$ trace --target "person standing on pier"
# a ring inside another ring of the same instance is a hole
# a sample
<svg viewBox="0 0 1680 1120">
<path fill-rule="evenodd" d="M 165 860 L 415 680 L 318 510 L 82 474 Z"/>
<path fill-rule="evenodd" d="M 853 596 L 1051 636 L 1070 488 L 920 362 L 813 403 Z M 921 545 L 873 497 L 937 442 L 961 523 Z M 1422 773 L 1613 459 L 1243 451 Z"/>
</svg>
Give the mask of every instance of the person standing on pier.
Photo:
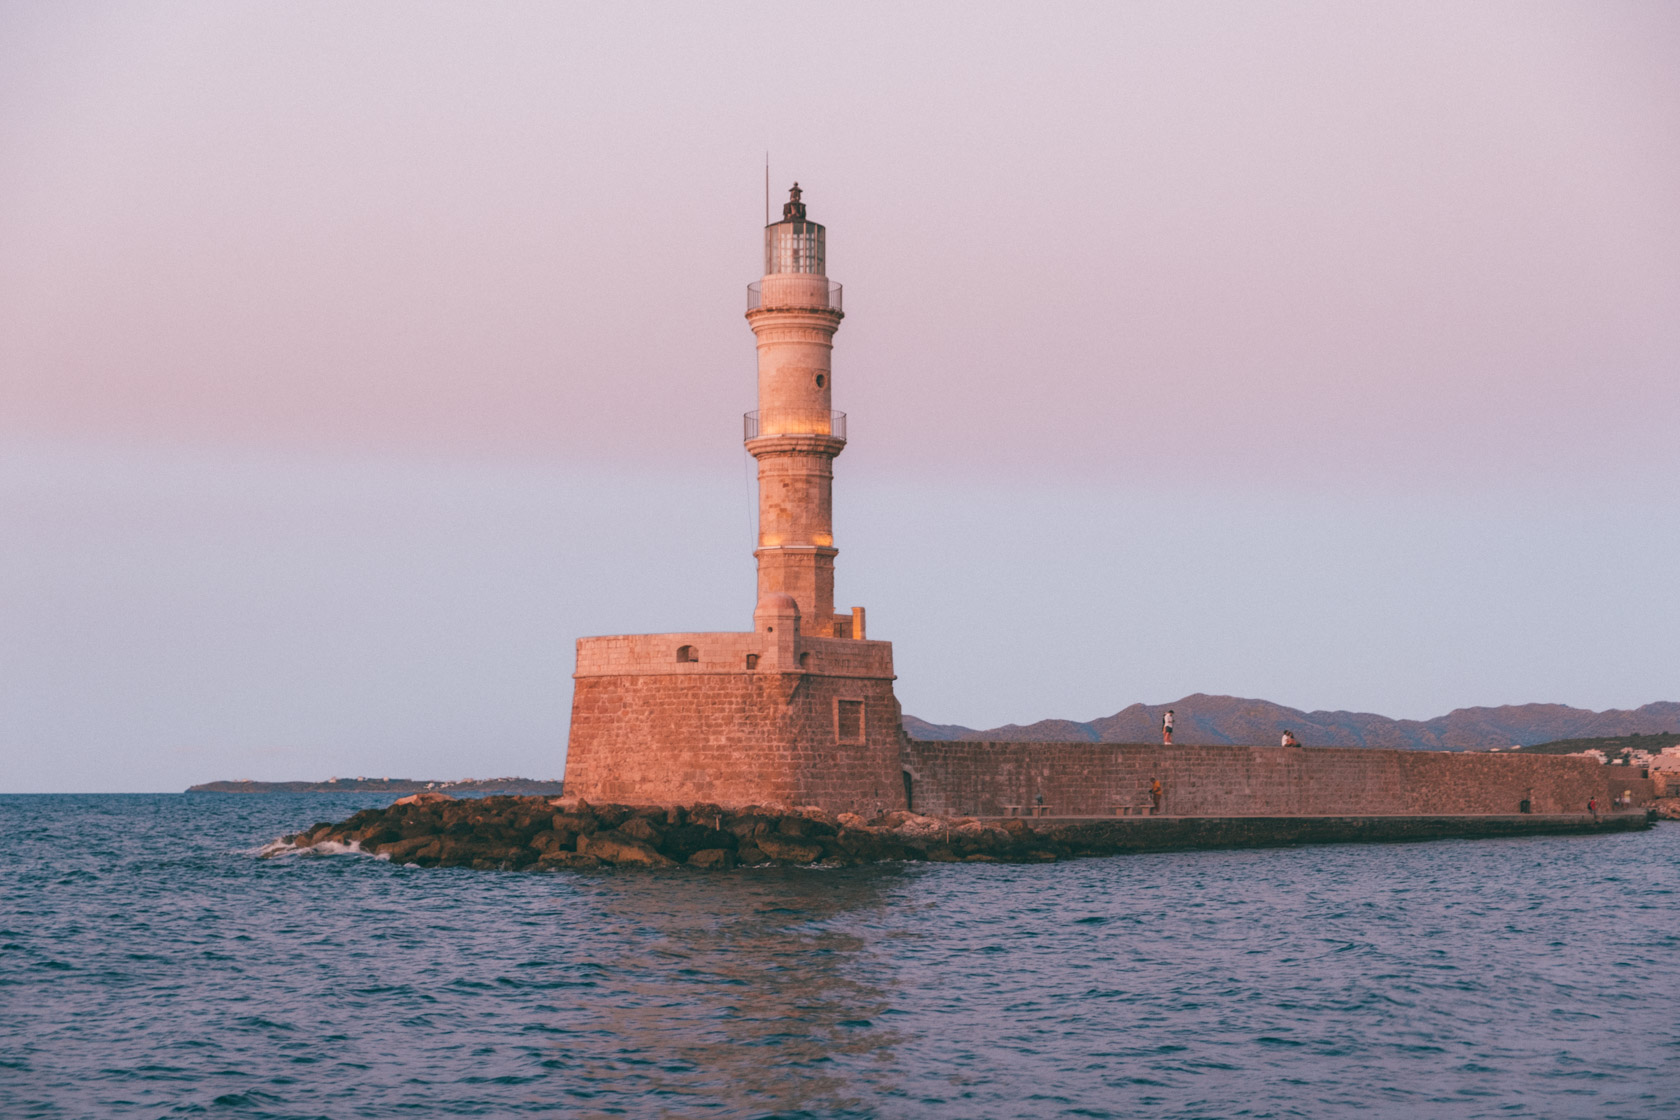
<svg viewBox="0 0 1680 1120">
<path fill-rule="evenodd" d="M 1174 723 L 1174 710 L 1168 709 L 1163 717 L 1162 730 L 1162 741 L 1164 746 L 1171 746 Z"/>
</svg>

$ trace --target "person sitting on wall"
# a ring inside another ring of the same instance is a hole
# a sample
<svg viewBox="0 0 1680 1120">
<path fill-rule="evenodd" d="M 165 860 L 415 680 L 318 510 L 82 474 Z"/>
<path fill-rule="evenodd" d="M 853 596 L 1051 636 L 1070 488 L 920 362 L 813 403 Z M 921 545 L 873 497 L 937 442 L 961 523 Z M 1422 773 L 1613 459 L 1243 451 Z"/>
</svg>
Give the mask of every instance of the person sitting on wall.
<svg viewBox="0 0 1680 1120">
<path fill-rule="evenodd" d="M 1168 709 L 1163 718 L 1162 728 L 1163 746 L 1172 746 L 1172 740 L 1174 720 L 1174 710 Z"/>
</svg>

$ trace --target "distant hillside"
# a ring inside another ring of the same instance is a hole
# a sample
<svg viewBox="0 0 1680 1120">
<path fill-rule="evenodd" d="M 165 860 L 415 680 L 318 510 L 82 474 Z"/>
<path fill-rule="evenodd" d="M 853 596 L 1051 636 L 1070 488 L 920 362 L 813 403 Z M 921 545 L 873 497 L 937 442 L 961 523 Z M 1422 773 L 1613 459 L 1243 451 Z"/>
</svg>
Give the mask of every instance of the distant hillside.
<svg viewBox="0 0 1680 1120">
<path fill-rule="evenodd" d="M 1680 734 L 1670 733 L 1642 733 L 1636 732 L 1626 736 L 1566 739 L 1522 747 L 1525 753 L 1542 754 L 1570 754 L 1592 749 L 1600 750 L 1613 759 L 1625 750 L 1643 749 L 1654 754 L 1665 748 L 1680 745 Z"/>
<path fill-rule="evenodd" d="M 228 780 L 208 782 L 190 787 L 187 793 L 328 793 L 365 792 L 412 793 L 432 789 L 453 794 L 466 793 L 499 793 L 533 795 L 559 795 L 562 791 L 562 782 L 507 777 L 480 780 L 435 781 L 383 778 L 330 779 L 326 781 L 263 782 L 248 780 Z"/>
<path fill-rule="evenodd" d="M 1134 704 L 1113 715 L 1087 722 L 1056 720 L 978 730 L 955 725 L 937 725 L 907 715 L 902 722 L 912 740 L 1158 742 L 1162 715 L 1168 708 L 1175 709 L 1176 742 L 1186 745 L 1275 745 L 1286 728 L 1305 746 L 1359 746 L 1404 749 L 1479 749 L 1548 743 L 1561 740 L 1661 734 L 1680 730 L 1680 703 L 1658 702 L 1637 709 L 1596 712 L 1551 703 L 1459 709 L 1427 721 L 1397 720 L 1375 714 L 1344 711 L 1303 711 L 1256 699 L 1195 694 L 1161 705 Z"/>
</svg>

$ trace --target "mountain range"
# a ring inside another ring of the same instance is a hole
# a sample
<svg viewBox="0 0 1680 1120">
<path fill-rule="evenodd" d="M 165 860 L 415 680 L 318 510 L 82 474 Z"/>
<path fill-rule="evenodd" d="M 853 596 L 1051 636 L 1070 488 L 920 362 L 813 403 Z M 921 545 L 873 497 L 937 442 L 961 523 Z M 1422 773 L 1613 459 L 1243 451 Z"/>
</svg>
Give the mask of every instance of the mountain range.
<svg viewBox="0 0 1680 1120">
<path fill-rule="evenodd" d="M 915 740 L 1158 742 L 1162 717 L 1169 708 L 1175 710 L 1175 742 L 1184 745 L 1268 745 L 1278 743 L 1285 728 L 1304 746 L 1354 746 L 1405 749 L 1475 749 L 1537 744 L 1558 740 L 1672 732 L 1680 728 L 1680 702 L 1655 702 L 1636 709 L 1597 712 L 1558 704 L 1532 704 L 1463 708 L 1429 720 L 1399 720 L 1375 714 L 1345 711 L 1303 711 L 1263 700 L 1197 693 L 1163 705 L 1134 704 L 1110 716 L 1086 722 L 1056 719 L 978 730 L 957 725 L 933 724 L 908 714 L 903 720 L 906 733 Z"/>
</svg>

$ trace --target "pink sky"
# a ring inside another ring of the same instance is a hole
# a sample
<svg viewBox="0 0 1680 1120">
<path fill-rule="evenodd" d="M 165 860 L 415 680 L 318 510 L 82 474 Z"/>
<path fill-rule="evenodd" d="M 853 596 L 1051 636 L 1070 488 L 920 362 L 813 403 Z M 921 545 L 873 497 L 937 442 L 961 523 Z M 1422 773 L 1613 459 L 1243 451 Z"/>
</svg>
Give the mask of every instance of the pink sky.
<svg viewBox="0 0 1680 1120">
<path fill-rule="evenodd" d="M 368 545 L 283 535 L 256 549 L 257 529 L 343 489 L 376 509 L 438 490 L 438 469 L 508 470 L 535 494 L 545 478 L 604 479 L 620 509 L 591 521 L 606 568 L 568 576 L 541 656 L 562 664 L 577 633 L 621 626 L 597 602 L 679 605 L 662 583 L 716 606 L 639 627 L 736 626 L 733 583 L 701 585 L 652 559 L 644 508 L 726 490 L 728 531 L 741 515 L 738 413 L 752 407 L 753 339 L 739 316 L 757 267 L 765 148 L 778 194 L 798 177 L 847 295 L 836 359 L 836 405 L 852 414 L 853 444 L 840 462 L 841 579 L 870 594 L 872 630 L 905 644 L 899 695 L 916 715 L 971 724 L 1107 714 L 1128 702 L 1225 689 L 1300 704 L 1430 717 L 1460 703 L 1554 700 L 1600 706 L 1679 698 L 1670 559 L 1605 575 L 1583 541 L 1670 558 L 1680 419 L 1680 9 L 1670 3 L 1175 4 L 742 6 L 249 4 L 0 5 L 0 511 L 18 530 L 0 575 L 0 616 L 15 670 L 72 705 L 81 664 L 118 677 L 138 623 L 84 592 L 114 585 L 142 527 L 165 523 L 281 571 L 288 547 L 316 550 L 327 596 L 361 588 Z M 1069 568 L 973 540 L 1057 537 L 1041 514 L 1068 502 L 1061 549 L 1146 547 L 1170 539 L 1217 554 L 1239 523 L 1251 542 L 1342 559 L 1253 580 L 1253 568 Z M 981 603 L 1003 601 L 1017 640 L 1034 649 L 1140 647 L 1136 627 L 1185 626 L 1195 641 L 1089 671 L 1010 679 L 993 633 L 964 631 Z M 129 592 L 202 621 L 173 638 L 184 659 L 260 641 L 195 596 L 205 558 L 187 549 Z M 509 702 L 528 714 L 508 765 L 534 769 L 564 733 L 565 673 Z M 374 734 L 331 713 L 292 729 L 232 713 L 201 737 L 309 743 L 323 752 Z M 155 681 L 154 750 L 180 741 L 196 685 Z M 366 615 L 360 665 L 414 639 L 396 605 Z M 1340 672 L 1374 632 L 1422 618 L 1392 661 Z M 485 611 L 519 611 L 468 572 L 437 593 Z M 1388 559 L 1429 540 L 1463 565 L 1376 574 Z M 1298 623 L 1314 636 L 1290 666 L 1245 670 Z M 265 484 L 207 501 L 185 477 L 249 471 Z M 750 558 L 722 528 L 700 563 L 750 579 Z M 1458 618 L 1505 637 L 1477 652 L 1433 649 Z M 0 743 L 45 744 L 60 711 L 37 702 L 29 726 L 0 731 Z M 461 529 L 434 510 L 397 535 L 420 551 Z M 499 521 L 478 547 L 520 549 L 518 522 Z M 962 553 L 964 568 L 912 577 L 924 557 Z M 1089 603 L 1085 618 L 1059 613 L 1046 582 Z M 125 711 L 115 707 L 94 737 L 120 748 Z M 493 659 L 494 637 L 436 636 Z M 407 681 L 385 696 L 393 709 L 431 687 Z M 941 656 L 909 652 L 933 633 L 953 636 Z M 45 669 L 31 651 L 50 639 L 64 659 Z M 914 555 L 871 535 L 893 524 Z M 438 680 L 475 670 L 439 660 Z"/>
<path fill-rule="evenodd" d="M 1673 5 L 1123 5 L 843 9 L 805 13 L 565 6 L 196 5 L 10 8 L 0 50 L 1 423 L 13 431 L 144 440 L 382 447 L 595 461 L 706 449 L 751 400 L 740 290 L 754 275 L 762 151 L 770 147 L 778 193 L 796 175 L 834 234 L 833 271 L 851 293 L 842 364 L 847 407 L 884 438 L 881 463 L 964 468 L 982 443 L 1020 470 L 1149 466 L 1166 428 L 1213 476 L 1246 476 L 1287 437 L 1311 473 L 1326 465 L 1409 477 L 1423 461 L 1469 471 L 1549 468 L 1563 443 L 1598 438 L 1612 463 L 1675 429 L 1680 280 L 1680 17 Z"/>
</svg>

